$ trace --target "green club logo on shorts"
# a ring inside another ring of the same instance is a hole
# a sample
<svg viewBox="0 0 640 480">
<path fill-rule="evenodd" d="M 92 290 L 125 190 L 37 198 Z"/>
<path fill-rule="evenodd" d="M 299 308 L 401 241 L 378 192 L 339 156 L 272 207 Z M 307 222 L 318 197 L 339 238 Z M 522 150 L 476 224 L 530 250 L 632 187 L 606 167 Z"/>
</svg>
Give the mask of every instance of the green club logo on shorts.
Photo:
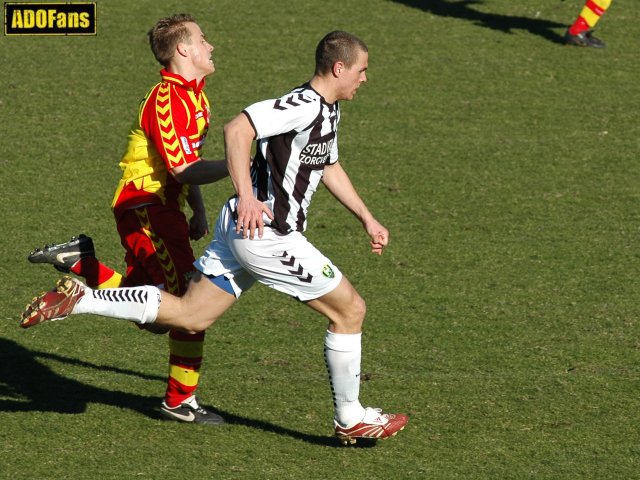
<svg viewBox="0 0 640 480">
<path fill-rule="evenodd" d="M 323 267 L 323 271 L 322 272 L 325 277 L 330 278 L 334 278 L 335 276 L 334 272 L 329 264 L 328 264 Z"/>
</svg>

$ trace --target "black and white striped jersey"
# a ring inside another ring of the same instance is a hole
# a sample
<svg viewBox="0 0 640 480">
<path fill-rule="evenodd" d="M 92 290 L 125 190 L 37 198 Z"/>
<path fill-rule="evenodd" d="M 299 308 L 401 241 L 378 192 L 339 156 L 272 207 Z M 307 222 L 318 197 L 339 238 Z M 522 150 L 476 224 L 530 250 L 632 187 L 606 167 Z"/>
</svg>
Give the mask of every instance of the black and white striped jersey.
<svg viewBox="0 0 640 480">
<path fill-rule="evenodd" d="M 259 200 L 265 202 L 274 214 L 274 221 L 264 217 L 265 224 L 284 234 L 294 231 L 304 232 L 307 221 L 307 210 L 312 196 L 322 178 L 324 166 L 338 161 L 337 129 L 340 117 L 339 103 L 330 104 L 307 83 L 280 98 L 257 102 L 244 110 L 256 132 L 257 150 L 251 166 L 251 173 L 254 190 Z"/>
</svg>

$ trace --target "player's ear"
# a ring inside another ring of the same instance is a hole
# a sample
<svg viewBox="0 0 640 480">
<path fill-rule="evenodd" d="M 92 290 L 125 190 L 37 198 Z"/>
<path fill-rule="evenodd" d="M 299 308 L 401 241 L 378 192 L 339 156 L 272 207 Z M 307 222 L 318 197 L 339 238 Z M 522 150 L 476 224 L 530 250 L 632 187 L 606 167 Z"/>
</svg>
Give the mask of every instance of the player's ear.
<svg viewBox="0 0 640 480">
<path fill-rule="evenodd" d="M 187 44 L 181 42 L 177 44 L 176 49 L 176 53 L 181 56 L 186 58 L 189 54 L 188 53 Z"/>
<path fill-rule="evenodd" d="M 337 61 L 339 62 L 334 63 L 332 72 L 335 77 L 339 77 L 345 69 L 345 64 L 341 61 Z"/>
</svg>

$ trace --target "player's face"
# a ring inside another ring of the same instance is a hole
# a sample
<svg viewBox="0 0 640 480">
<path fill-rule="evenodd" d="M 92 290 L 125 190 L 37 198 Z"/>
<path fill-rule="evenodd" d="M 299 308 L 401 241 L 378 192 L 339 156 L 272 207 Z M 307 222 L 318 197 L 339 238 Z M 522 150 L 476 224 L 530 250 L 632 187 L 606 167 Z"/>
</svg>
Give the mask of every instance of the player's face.
<svg viewBox="0 0 640 480">
<path fill-rule="evenodd" d="M 352 66 L 347 68 L 342 72 L 341 79 L 342 91 L 340 97 L 343 100 L 353 100 L 357 90 L 362 83 L 367 81 L 366 72 L 368 68 L 368 53 L 359 49 L 356 61 Z"/>
<path fill-rule="evenodd" d="M 204 34 L 196 23 L 187 23 L 186 26 L 190 33 L 190 38 L 191 42 L 188 46 L 192 60 L 193 65 L 202 77 L 215 73 L 215 66 L 212 59 L 212 54 L 214 47 L 209 43 L 207 41 Z"/>
</svg>

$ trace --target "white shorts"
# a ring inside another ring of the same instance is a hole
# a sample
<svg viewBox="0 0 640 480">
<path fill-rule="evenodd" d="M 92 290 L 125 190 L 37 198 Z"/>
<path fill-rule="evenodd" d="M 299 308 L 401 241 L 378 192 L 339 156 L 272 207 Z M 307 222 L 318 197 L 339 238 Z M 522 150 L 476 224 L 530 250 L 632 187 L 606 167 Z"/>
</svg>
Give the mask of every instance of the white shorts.
<svg viewBox="0 0 640 480">
<path fill-rule="evenodd" d="M 262 238 L 247 239 L 235 232 L 236 224 L 234 218 L 235 198 L 224 205 L 216 223 L 214 237 L 203 254 L 194 264 L 199 271 L 210 277 L 224 276 L 229 282 L 237 298 L 256 281 L 303 301 L 313 300 L 330 292 L 337 287 L 343 277 L 341 271 L 299 232 L 293 232 L 286 235 L 279 234 L 265 226 Z"/>
</svg>

